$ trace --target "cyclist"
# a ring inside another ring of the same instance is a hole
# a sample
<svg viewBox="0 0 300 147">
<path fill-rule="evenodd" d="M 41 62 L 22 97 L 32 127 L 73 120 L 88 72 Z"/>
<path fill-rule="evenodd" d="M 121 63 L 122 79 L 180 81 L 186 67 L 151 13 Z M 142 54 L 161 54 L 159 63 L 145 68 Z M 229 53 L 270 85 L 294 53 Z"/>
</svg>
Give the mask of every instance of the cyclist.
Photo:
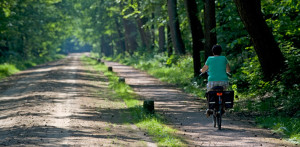
<svg viewBox="0 0 300 147">
<path fill-rule="evenodd" d="M 219 45 L 214 45 L 212 48 L 213 56 L 208 57 L 208 58 L 205 64 L 200 71 L 202 73 L 208 71 L 208 76 L 207 91 L 211 91 L 213 87 L 218 86 L 222 86 L 224 91 L 228 88 L 229 84 L 228 79 L 228 77 L 226 73 L 229 73 L 230 72 L 230 68 L 229 63 L 226 57 L 224 56 L 220 56 L 222 51 L 222 47 Z M 209 109 L 207 109 L 206 112 L 206 116 L 209 117 L 212 113 L 213 115 L 213 110 Z"/>
</svg>

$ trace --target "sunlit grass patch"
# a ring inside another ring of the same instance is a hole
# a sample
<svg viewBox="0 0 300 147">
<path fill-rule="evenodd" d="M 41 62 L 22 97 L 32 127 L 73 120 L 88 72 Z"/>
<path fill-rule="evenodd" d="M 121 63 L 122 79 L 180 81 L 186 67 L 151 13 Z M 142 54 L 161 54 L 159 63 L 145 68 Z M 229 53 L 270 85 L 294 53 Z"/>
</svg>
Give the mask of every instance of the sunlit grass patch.
<svg viewBox="0 0 300 147">
<path fill-rule="evenodd" d="M 269 117 L 259 117 L 257 118 L 257 122 L 258 122 L 260 127 L 265 128 L 269 128 L 273 130 L 274 132 L 285 135 L 283 136 L 289 139 L 288 140 L 294 143 L 299 144 L 300 142 L 300 119 L 298 118 L 293 118 L 281 117 L 271 116 Z"/>
<path fill-rule="evenodd" d="M 1 64 L 0 67 L 0 79 L 1 79 L 8 76 L 13 74 L 17 72 L 19 72 L 19 71 L 16 67 L 15 65 L 4 63 L 6 64 Z"/>
<path fill-rule="evenodd" d="M 160 122 L 161 121 L 154 117 L 150 117 L 150 118 L 145 119 L 137 123 L 136 125 L 141 128 L 145 128 L 149 134 L 149 135 L 154 136 L 154 140 L 157 141 L 159 146 L 185 146 L 185 145 L 180 138 L 173 134 L 176 134 L 176 130 L 169 127 Z"/>
<path fill-rule="evenodd" d="M 124 83 L 118 81 L 119 79 L 115 73 L 109 72 L 106 66 L 100 64 L 95 60 L 91 59 L 87 57 L 80 58 L 87 64 L 92 66 L 95 69 L 102 72 L 109 80 L 109 88 L 113 90 L 118 97 L 124 101 L 126 105 L 132 116 L 133 120 L 126 120 L 128 121 L 123 123 L 133 123 L 143 130 L 145 130 L 151 137 L 152 135 L 153 140 L 157 142 L 159 146 L 186 146 L 182 139 L 176 134 L 177 130 L 173 129 L 170 127 L 164 124 L 162 117 L 156 114 L 150 114 L 145 112 L 142 106 L 142 101 L 140 101 L 137 95 L 133 93 L 131 87 Z"/>
<path fill-rule="evenodd" d="M 33 67 L 37 65 L 42 64 L 47 62 L 56 60 L 61 59 L 65 57 L 66 56 L 62 55 L 56 54 L 58 55 L 49 56 L 38 58 L 33 58 L 29 60 L 22 60 L 15 58 L 13 58 L 9 60 L 7 60 L 7 62 L 3 64 L 0 64 L 0 79 L 4 78 L 5 77 L 9 76 L 18 72 L 22 70 L 24 70 L 28 68 Z"/>
</svg>

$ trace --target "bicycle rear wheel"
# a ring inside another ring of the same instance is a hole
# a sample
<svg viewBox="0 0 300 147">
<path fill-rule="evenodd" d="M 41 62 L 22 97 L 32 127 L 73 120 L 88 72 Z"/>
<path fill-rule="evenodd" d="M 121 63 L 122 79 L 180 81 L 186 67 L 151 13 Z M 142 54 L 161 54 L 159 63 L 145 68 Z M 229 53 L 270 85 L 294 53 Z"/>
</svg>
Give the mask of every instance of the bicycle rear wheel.
<svg viewBox="0 0 300 147">
<path fill-rule="evenodd" d="M 222 114 L 221 116 L 221 114 L 217 114 L 216 119 L 219 131 L 220 130 L 221 130 Z"/>
</svg>

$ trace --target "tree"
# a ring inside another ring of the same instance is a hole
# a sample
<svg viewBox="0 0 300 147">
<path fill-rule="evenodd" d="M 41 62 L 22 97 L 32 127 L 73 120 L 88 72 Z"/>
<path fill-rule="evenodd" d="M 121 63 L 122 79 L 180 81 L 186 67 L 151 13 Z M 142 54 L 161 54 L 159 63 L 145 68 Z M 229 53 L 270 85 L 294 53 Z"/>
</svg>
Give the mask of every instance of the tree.
<svg viewBox="0 0 300 147">
<path fill-rule="evenodd" d="M 129 15 L 134 11 L 133 8 L 129 7 L 125 9 L 124 10 L 123 22 L 125 33 L 125 43 L 126 51 L 132 54 L 137 50 L 138 46 L 136 35 L 137 35 L 137 29 L 136 25 L 132 19 L 125 15 Z M 123 9 L 123 5 L 121 5 L 121 9 Z"/>
<path fill-rule="evenodd" d="M 117 54 L 122 53 L 124 53 L 126 48 L 125 45 L 124 37 L 124 33 L 123 33 L 121 28 L 122 28 L 117 17 L 115 17 L 115 22 L 117 33 L 116 38 L 117 50 Z"/>
<path fill-rule="evenodd" d="M 199 75 L 200 71 L 199 71 L 201 66 L 200 55 L 200 50 L 203 49 L 204 45 L 203 45 L 202 41 L 204 38 L 202 27 L 201 23 L 197 16 L 198 13 L 196 1 L 194 0 L 186 0 L 184 1 L 185 5 L 189 20 L 192 35 L 193 45 L 193 57 L 194 71 L 194 75 L 195 77 Z"/>
<path fill-rule="evenodd" d="M 176 52 L 179 54 L 184 54 L 186 53 L 185 48 L 180 31 L 179 25 L 179 21 L 177 11 L 177 0 L 168 0 L 168 11 L 170 27 L 172 42 Z"/>
<path fill-rule="evenodd" d="M 264 76 L 265 80 L 271 80 L 275 76 L 285 67 L 284 63 L 285 59 L 276 42 L 269 27 L 267 25 L 263 17 L 261 10 L 261 0 L 234 0 L 237 7 L 238 12 L 249 34 L 254 45 L 254 48 L 259 59 Z"/>
<path fill-rule="evenodd" d="M 208 57 L 208 56 L 212 56 L 212 52 L 211 50 L 213 46 L 213 45 L 217 44 L 217 42 L 216 31 L 214 30 L 216 27 L 215 9 L 215 1 L 213 0 L 203 0 L 205 1 L 204 12 L 204 26 L 205 46 L 204 44 L 205 52 L 205 59 L 209 58 Z"/>
<path fill-rule="evenodd" d="M 146 26 L 146 24 L 148 20 L 148 18 L 143 14 L 141 13 L 137 16 L 136 20 L 138 28 L 141 38 L 143 48 L 145 48 L 149 51 L 152 47 L 153 48 L 151 41 L 151 35 L 149 29 L 150 31 L 149 27 Z M 141 9 L 140 2 L 136 2 L 135 0 L 135 5 L 139 8 L 135 8 L 138 9 L 138 12 L 142 11 L 139 9 Z M 153 37 L 154 39 L 154 36 Z"/>
<path fill-rule="evenodd" d="M 165 43 L 166 45 L 165 41 L 166 43 L 165 30 L 165 26 L 163 25 L 159 27 L 159 52 L 163 52 L 167 49 L 165 49 Z"/>
<path fill-rule="evenodd" d="M 170 26 L 168 23 L 167 28 L 167 51 L 169 58 L 173 53 L 173 49 L 172 42 L 171 33 Z"/>
</svg>

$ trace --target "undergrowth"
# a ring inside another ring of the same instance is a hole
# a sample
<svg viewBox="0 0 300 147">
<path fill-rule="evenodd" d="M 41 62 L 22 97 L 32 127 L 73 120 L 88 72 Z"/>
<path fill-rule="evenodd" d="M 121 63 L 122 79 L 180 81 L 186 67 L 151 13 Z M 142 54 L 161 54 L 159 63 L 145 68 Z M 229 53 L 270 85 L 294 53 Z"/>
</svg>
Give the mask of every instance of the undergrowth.
<svg viewBox="0 0 300 147">
<path fill-rule="evenodd" d="M 92 66 L 95 70 L 101 71 L 109 80 L 109 88 L 115 91 L 116 95 L 124 100 L 125 103 L 127 107 L 130 111 L 132 115 L 133 119 L 133 123 L 140 128 L 144 130 L 150 135 L 154 138 L 152 139 L 157 142 L 159 146 L 186 146 L 182 139 L 177 135 L 176 134 L 176 130 L 164 124 L 164 119 L 159 115 L 155 113 L 154 114 L 146 113 L 142 106 L 142 101 L 139 100 L 138 96 L 133 93 L 132 89 L 128 85 L 123 82 L 118 82 L 119 78 L 115 73 L 111 72 L 108 71 L 106 66 L 97 62 L 97 61 L 87 57 L 82 57 L 81 59 L 87 64 Z M 129 123 L 131 122 L 126 122 Z"/>
<path fill-rule="evenodd" d="M 43 58 L 33 58 L 26 60 L 24 60 L 20 58 L 0 59 L 0 79 L 7 77 L 18 72 L 22 70 L 24 70 L 31 67 L 51 61 L 64 58 L 64 56 L 58 54 L 58 55 L 42 57 Z"/>
<path fill-rule="evenodd" d="M 257 56 L 254 53 L 254 49 L 250 47 L 249 49 L 249 54 L 254 54 L 238 63 L 232 63 L 235 64 L 239 64 L 239 66 L 235 66 L 232 70 L 233 75 L 230 81 L 232 86 L 230 90 L 234 90 L 236 96 L 233 111 L 237 113 L 247 113 L 247 114 L 264 117 L 269 117 L 270 122 L 267 128 L 276 128 L 277 125 L 289 131 L 282 131 L 282 133 L 288 140 L 298 140 L 293 142 L 299 142 L 299 137 L 300 131 L 294 128 L 300 128 L 299 124 L 300 120 L 300 113 L 299 109 L 300 101 L 299 97 L 300 93 L 299 76 L 300 78 L 299 70 L 300 72 L 299 65 L 300 61 L 298 52 L 293 53 L 298 50 L 286 51 L 288 54 L 287 60 L 288 68 L 280 76 L 271 81 L 264 81 Z M 186 92 L 194 94 L 203 99 L 206 88 L 205 85 L 205 79 L 194 78 L 193 76 L 192 57 L 188 56 L 179 56 L 173 55 L 169 57 L 164 54 L 154 55 L 134 53 L 133 55 L 119 55 L 113 58 L 104 57 L 105 59 L 119 62 L 146 71 L 150 74 L 163 81 L 179 86 Z M 261 125 L 264 126 L 267 121 L 261 121 L 258 116 L 257 122 Z"/>
</svg>

